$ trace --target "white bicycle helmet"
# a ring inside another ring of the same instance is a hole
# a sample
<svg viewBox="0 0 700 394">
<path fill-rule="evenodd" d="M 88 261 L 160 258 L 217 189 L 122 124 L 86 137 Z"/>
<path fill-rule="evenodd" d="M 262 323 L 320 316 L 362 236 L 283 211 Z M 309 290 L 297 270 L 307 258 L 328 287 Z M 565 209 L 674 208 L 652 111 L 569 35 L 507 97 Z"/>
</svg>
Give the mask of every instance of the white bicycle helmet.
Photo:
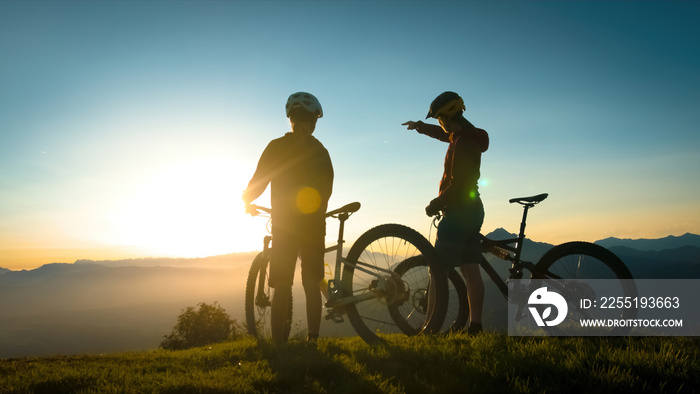
<svg viewBox="0 0 700 394">
<path fill-rule="evenodd" d="M 320 104 L 317 98 L 310 93 L 302 92 L 298 92 L 289 96 L 286 105 L 286 116 L 289 117 L 292 110 L 301 108 L 311 113 L 316 114 L 319 119 L 323 116 L 323 112 Z"/>
</svg>

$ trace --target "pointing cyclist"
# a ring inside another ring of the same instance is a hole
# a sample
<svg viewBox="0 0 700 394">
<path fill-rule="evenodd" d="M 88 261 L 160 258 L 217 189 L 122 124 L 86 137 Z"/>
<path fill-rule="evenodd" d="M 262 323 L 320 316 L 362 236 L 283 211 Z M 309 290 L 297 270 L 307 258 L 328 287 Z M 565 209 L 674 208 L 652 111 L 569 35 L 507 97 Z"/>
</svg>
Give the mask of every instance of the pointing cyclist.
<svg viewBox="0 0 700 394">
<path fill-rule="evenodd" d="M 269 184 L 271 185 L 272 231 L 274 239 L 271 251 L 269 285 L 275 289 L 271 310 L 271 327 L 273 339 L 277 341 L 285 341 L 284 332 L 291 300 L 291 292 L 297 256 L 301 257 L 302 280 L 306 298 L 308 338 L 315 341 L 319 334 L 322 306 L 319 284 L 324 275 L 325 215 L 332 188 L 334 174 L 330 156 L 322 143 L 312 136 L 318 119 L 323 116 L 321 105 L 314 95 L 304 92 L 297 92 L 289 97 L 286 106 L 286 114 L 290 121 L 292 131 L 277 139 L 271 141 L 262 153 L 255 172 L 242 196 L 246 206 L 262 194 Z"/>
<path fill-rule="evenodd" d="M 484 294 L 484 286 L 479 267 L 481 252 L 479 233 L 484 219 L 484 209 L 478 190 L 478 182 L 480 171 L 481 154 L 488 149 L 489 139 L 487 132 L 472 125 L 463 115 L 465 108 L 464 102 L 458 94 L 449 91 L 441 94 L 432 102 L 426 119 L 431 117 L 438 119 L 440 126 L 425 123 L 421 121 L 410 121 L 403 123 L 407 128 L 449 144 L 445 158 L 443 175 L 440 184 L 438 197 L 432 200 L 426 208 L 426 214 L 433 217 L 442 211 L 443 217 L 438 226 L 437 237 L 435 244 L 436 250 L 442 262 L 449 267 L 459 267 L 466 280 L 470 310 L 470 324 L 467 333 L 474 334 L 482 331 L 482 314 Z"/>
</svg>

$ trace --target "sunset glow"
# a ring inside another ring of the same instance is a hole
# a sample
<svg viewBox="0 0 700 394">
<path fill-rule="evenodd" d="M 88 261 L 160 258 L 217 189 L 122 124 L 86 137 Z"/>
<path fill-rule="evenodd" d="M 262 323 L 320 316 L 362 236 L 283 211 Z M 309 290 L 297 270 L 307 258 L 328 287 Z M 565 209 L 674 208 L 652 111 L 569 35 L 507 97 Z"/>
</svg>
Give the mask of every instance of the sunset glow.
<svg viewBox="0 0 700 394">
<path fill-rule="evenodd" d="M 240 198 L 241 186 L 247 183 L 234 160 L 221 158 L 178 162 L 146 178 L 127 200 L 119 212 L 112 218 L 118 231 L 116 238 L 120 244 L 137 246 L 157 255 L 188 257 L 202 257 L 255 248 L 250 232 L 242 227 L 232 225 L 246 220 Z"/>
<path fill-rule="evenodd" d="M 283 107 L 290 92 L 307 91 L 317 96 L 325 111 L 313 134 L 329 150 L 335 174 L 330 210 L 358 200 L 363 206 L 346 225 L 346 247 L 368 228 L 389 222 L 405 224 L 435 238 L 424 207 L 437 195 L 447 145 L 406 130 L 402 122 L 423 120 L 433 97 L 446 90 L 458 92 L 465 100 L 467 119 L 490 134 L 490 147 L 482 156 L 480 190 L 486 213 L 483 233 L 502 227 L 517 233 L 521 211 L 507 200 L 542 193 L 551 195 L 529 216 L 527 236 L 540 242 L 593 241 L 607 237 L 636 238 L 700 233 L 698 104 L 700 57 L 698 53 L 700 2 L 401 2 L 205 2 L 0 2 L 0 231 L 0 268 L 31 269 L 51 262 L 142 257 L 201 257 L 260 249 L 267 221 L 245 215 L 241 196 L 267 143 L 291 130 Z M 312 193 L 299 197 L 304 209 L 312 210 L 318 203 Z M 337 222 L 329 219 L 328 238 L 334 241 Z M 269 190 L 254 203 L 269 206 Z"/>
</svg>

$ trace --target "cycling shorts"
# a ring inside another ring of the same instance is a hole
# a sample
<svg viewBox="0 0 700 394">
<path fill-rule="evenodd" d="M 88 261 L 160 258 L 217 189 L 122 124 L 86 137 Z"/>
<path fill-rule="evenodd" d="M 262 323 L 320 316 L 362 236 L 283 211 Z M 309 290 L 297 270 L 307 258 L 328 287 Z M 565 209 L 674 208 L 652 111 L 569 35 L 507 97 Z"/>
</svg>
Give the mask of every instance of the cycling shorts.
<svg viewBox="0 0 700 394">
<path fill-rule="evenodd" d="M 447 210 L 438 225 L 435 248 L 441 263 L 448 267 L 457 267 L 464 264 L 476 264 L 480 263 L 482 254 L 481 250 L 480 233 L 484 218 L 484 209 L 481 200 L 477 199 L 474 203 L 469 205 Z"/>
<path fill-rule="evenodd" d="M 301 257 L 301 273 L 303 282 L 312 281 L 316 281 L 320 282 L 324 276 L 324 265 L 325 241 L 323 236 L 317 236 L 311 237 L 293 232 L 278 232 L 273 232 L 273 238 L 271 252 L 269 285 L 274 288 L 278 286 L 284 287 L 288 286 L 291 287 L 293 283 L 297 257 Z"/>
</svg>

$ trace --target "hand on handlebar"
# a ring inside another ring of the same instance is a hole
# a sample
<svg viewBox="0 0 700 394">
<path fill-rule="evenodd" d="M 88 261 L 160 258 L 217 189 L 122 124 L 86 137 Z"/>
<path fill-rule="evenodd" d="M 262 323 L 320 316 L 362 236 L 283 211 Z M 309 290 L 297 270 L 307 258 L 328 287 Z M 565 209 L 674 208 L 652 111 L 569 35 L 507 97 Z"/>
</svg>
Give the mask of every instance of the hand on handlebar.
<svg viewBox="0 0 700 394">
<path fill-rule="evenodd" d="M 257 216 L 259 213 L 255 205 L 249 203 L 245 203 L 245 212 L 251 215 L 252 216 Z"/>
<path fill-rule="evenodd" d="M 435 216 L 440 215 L 440 213 L 443 207 L 434 199 L 426 207 L 425 210 L 427 216 Z"/>
</svg>

